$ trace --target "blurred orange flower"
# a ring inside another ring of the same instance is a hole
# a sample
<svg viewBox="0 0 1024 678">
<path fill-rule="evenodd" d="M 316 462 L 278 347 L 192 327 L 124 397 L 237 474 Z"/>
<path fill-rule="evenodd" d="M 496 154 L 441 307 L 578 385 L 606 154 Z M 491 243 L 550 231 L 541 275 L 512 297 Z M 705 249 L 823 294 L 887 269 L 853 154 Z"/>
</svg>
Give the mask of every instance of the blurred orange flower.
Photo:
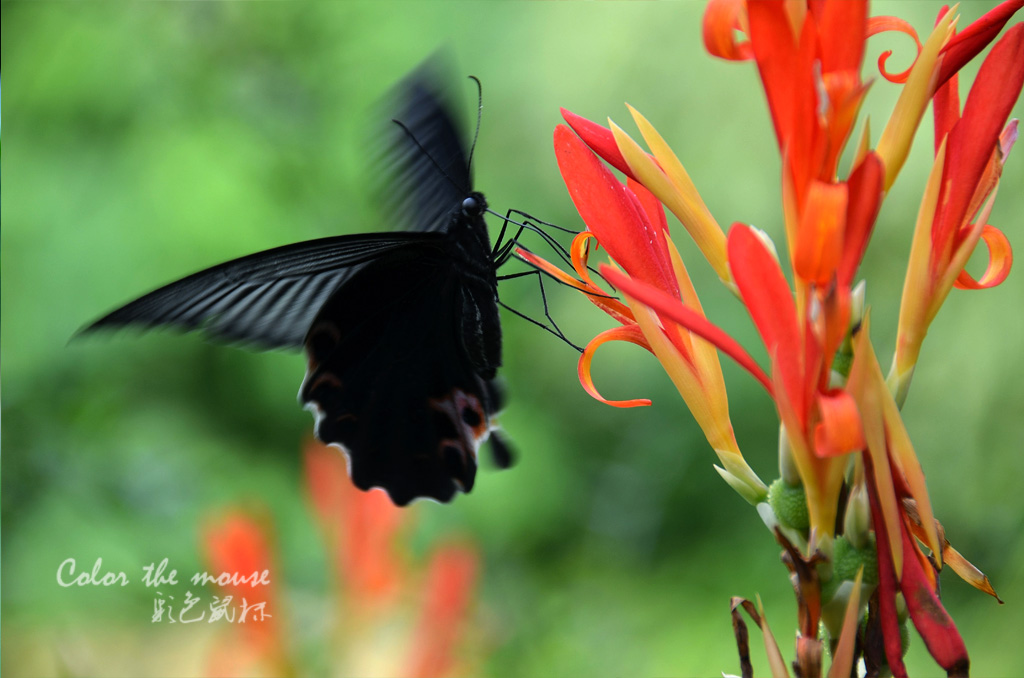
<svg viewBox="0 0 1024 678">
<path fill-rule="evenodd" d="M 320 527 L 337 583 L 337 596 L 332 602 L 336 630 L 328 636 L 331 675 L 458 676 L 468 667 L 461 657 L 479 569 L 479 555 L 472 545 L 464 541 L 440 544 L 432 550 L 424 572 L 408 561 L 403 538 L 416 508 L 396 508 L 383 491 L 360 492 L 350 483 L 342 452 L 311 440 L 304 449 L 306 483 L 314 515 Z M 297 631 L 283 622 L 298 615 L 286 615 L 286 604 L 275 559 L 270 521 L 253 512 L 231 509 L 217 519 L 204 531 L 203 542 L 211 573 L 249 573 L 269 570 L 271 583 L 256 590 L 270 614 L 257 623 L 236 624 L 224 643 L 216 645 L 208 661 L 209 674 L 220 676 L 253 675 L 284 676 L 305 674 L 309 668 L 288 638 Z M 217 587 L 223 596 L 254 598 L 251 586 L 230 584 Z M 396 636 L 395 627 L 407 629 Z"/>
</svg>

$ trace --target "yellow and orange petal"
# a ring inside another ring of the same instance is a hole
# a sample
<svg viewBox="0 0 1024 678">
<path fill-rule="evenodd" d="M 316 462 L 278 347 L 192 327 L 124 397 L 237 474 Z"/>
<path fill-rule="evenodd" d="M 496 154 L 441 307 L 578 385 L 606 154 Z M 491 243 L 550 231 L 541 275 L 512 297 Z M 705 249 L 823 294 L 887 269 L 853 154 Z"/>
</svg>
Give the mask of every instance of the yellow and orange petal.
<svg viewBox="0 0 1024 678">
<path fill-rule="evenodd" d="M 603 397 L 598 391 L 593 381 L 591 373 L 591 364 L 597 348 L 610 341 L 624 341 L 636 344 L 650 351 L 651 347 L 640 328 L 635 324 L 612 328 L 604 331 L 590 341 L 585 348 L 579 359 L 578 366 L 578 373 L 579 379 L 585 391 L 595 399 L 605 404 L 616 407 L 627 408 L 651 405 L 651 401 L 647 399 L 609 400 Z"/>
</svg>

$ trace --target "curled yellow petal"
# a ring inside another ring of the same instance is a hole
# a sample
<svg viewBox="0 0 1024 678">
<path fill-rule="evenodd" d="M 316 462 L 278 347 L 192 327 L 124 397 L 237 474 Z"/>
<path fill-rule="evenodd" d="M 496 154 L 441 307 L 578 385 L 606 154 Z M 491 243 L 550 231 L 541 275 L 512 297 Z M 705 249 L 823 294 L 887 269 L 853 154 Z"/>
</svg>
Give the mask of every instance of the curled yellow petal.
<svg viewBox="0 0 1024 678">
<path fill-rule="evenodd" d="M 596 287 L 594 284 L 587 267 L 589 259 L 589 242 L 592 238 L 595 243 L 599 243 L 595 234 L 588 231 L 583 231 L 574 236 L 570 249 L 571 260 L 574 268 L 581 279 L 589 285 Z"/>
<path fill-rule="evenodd" d="M 938 22 L 920 52 L 889 120 L 879 140 L 877 152 L 883 161 L 886 171 L 883 190 L 888 192 L 908 156 L 911 143 L 932 94 L 933 83 L 937 73 L 939 52 L 949 37 L 955 12 L 947 12 L 945 16 Z"/>
</svg>

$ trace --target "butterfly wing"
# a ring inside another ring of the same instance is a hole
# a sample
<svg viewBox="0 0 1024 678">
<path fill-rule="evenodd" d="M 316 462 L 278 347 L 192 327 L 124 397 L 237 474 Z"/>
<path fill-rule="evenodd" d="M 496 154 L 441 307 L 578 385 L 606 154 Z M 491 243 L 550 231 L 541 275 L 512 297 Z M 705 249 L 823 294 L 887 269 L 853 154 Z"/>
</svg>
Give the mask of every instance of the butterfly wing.
<svg viewBox="0 0 1024 678">
<path fill-rule="evenodd" d="M 214 266 L 162 287 L 110 313 L 83 329 L 83 333 L 108 328 L 131 327 L 143 329 L 171 327 L 186 331 L 200 329 L 215 339 L 263 348 L 300 348 L 314 317 L 329 296 L 365 263 L 397 251 L 435 246 L 442 235 L 429 233 L 384 233 L 339 236 L 302 242 L 257 253 Z"/>
<path fill-rule="evenodd" d="M 394 222 L 416 231 L 443 231 L 448 228 L 451 216 L 472 189 L 471 171 L 462 138 L 462 127 L 445 84 L 449 79 L 442 76 L 443 68 L 436 57 L 419 68 L 397 89 L 392 106 L 398 112 L 385 130 L 384 136 L 387 141 L 387 158 L 391 166 L 382 176 L 388 176 L 388 183 L 383 187 L 384 203 L 390 206 Z"/>
<path fill-rule="evenodd" d="M 491 325 L 467 322 L 462 309 L 472 283 L 459 275 L 451 259 L 430 248 L 408 249 L 389 253 L 366 265 L 330 297 L 314 320 L 305 344 L 309 363 L 299 398 L 315 413 L 318 439 L 340 445 L 348 455 L 351 477 L 358 488 L 384 487 L 396 505 L 404 505 L 416 497 L 429 497 L 447 503 L 458 489 L 467 493 L 474 485 L 478 445 L 491 434 L 492 416 L 500 406 L 496 385 L 467 358 L 463 333 L 487 334 L 499 330 Z"/>
</svg>

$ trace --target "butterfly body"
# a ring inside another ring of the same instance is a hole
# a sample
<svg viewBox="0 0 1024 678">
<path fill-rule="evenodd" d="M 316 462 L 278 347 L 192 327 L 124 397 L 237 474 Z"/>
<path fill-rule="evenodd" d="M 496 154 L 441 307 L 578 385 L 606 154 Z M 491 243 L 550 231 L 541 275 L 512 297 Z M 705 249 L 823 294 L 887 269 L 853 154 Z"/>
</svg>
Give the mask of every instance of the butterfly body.
<svg viewBox="0 0 1024 678">
<path fill-rule="evenodd" d="M 395 210 L 409 231 L 338 236 L 284 246 L 220 264 L 155 290 L 91 324 L 84 331 L 115 327 L 199 329 L 215 339 L 264 348 L 304 349 L 309 363 L 298 397 L 315 414 L 317 435 L 323 442 L 340 446 L 347 455 L 353 482 L 362 489 L 382 486 L 398 506 L 422 496 L 448 502 L 456 492 L 473 489 L 479 444 L 489 437 L 499 467 L 510 464 L 509 452 L 492 429 L 501 398 L 494 380 L 501 361 L 501 335 L 497 295 L 496 260 L 483 216 L 487 205 L 482 194 L 471 191 L 469 166 L 454 117 L 426 69 L 419 71 L 400 88 L 404 103 L 393 145 Z"/>
</svg>

